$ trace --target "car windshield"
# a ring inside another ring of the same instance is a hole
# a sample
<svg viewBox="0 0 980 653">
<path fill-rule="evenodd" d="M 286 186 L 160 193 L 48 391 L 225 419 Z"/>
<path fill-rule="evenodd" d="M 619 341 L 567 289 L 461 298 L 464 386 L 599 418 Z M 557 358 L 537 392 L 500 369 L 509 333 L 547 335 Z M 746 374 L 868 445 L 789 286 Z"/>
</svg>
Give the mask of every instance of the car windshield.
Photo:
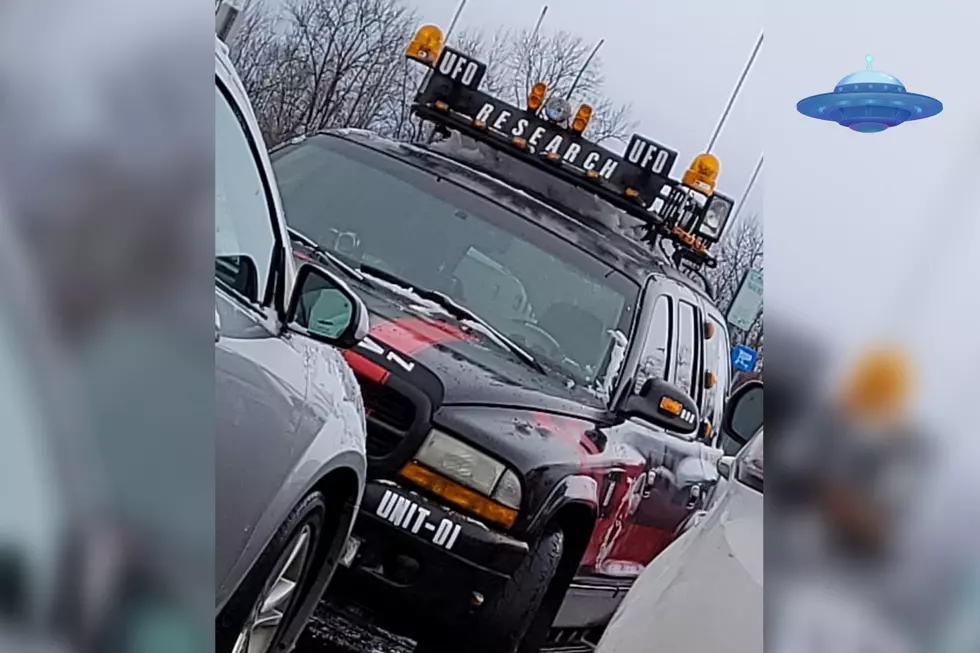
<svg viewBox="0 0 980 653">
<path fill-rule="evenodd" d="M 317 136 L 276 154 L 274 165 L 289 226 L 354 264 L 381 269 L 419 287 L 443 293 L 470 310 L 533 355 L 547 369 L 555 369 L 577 382 L 607 386 L 621 359 L 639 289 L 636 284 L 595 257 L 495 203 L 428 172 L 365 147 L 328 136 Z"/>
</svg>

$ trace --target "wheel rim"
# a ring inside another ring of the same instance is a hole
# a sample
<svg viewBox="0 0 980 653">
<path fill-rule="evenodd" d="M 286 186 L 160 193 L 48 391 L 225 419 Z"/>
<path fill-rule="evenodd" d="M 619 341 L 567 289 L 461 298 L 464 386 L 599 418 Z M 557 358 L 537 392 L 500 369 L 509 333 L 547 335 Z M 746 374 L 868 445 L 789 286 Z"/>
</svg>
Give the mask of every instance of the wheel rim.
<svg viewBox="0 0 980 653">
<path fill-rule="evenodd" d="M 267 653 L 286 624 L 286 616 L 298 592 L 308 557 L 313 534 L 311 528 L 308 524 L 302 530 L 275 567 L 235 643 L 232 653 Z"/>
</svg>

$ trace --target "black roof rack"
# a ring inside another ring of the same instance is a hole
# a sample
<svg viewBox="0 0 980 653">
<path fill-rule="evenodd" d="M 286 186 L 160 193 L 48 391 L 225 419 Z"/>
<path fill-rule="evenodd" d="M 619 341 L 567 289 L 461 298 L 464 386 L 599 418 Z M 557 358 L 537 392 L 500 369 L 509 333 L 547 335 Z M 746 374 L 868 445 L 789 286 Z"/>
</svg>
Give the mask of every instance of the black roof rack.
<svg viewBox="0 0 980 653">
<path fill-rule="evenodd" d="M 648 228 L 647 241 L 654 245 L 659 237 L 674 243 L 673 261 L 679 268 L 683 262 L 695 269 L 715 266 L 715 260 L 707 251 L 711 243 L 695 236 L 683 228 L 701 221 L 711 202 L 726 202 L 729 215 L 734 202 L 717 192 L 708 198 L 670 177 L 677 155 L 675 150 L 637 134 L 632 137 L 624 155 L 619 155 L 584 137 L 582 131 L 569 127 L 572 116 L 566 114 L 560 122 L 544 118 L 545 111 L 518 108 L 479 89 L 487 65 L 449 47 L 443 47 L 415 98 L 412 109 L 417 116 L 434 124 L 444 136 L 453 130 L 547 172 L 602 199 L 643 222 Z"/>
</svg>

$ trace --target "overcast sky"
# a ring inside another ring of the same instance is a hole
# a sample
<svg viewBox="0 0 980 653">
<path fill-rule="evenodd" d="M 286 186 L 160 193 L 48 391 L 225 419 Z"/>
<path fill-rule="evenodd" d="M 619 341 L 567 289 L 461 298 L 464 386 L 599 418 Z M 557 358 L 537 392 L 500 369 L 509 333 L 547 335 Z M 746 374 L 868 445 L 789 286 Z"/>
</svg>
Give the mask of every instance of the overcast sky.
<svg viewBox="0 0 980 653">
<path fill-rule="evenodd" d="M 979 338 L 953 339 L 946 332 L 954 319 L 973 325 L 980 319 L 980 295 L 972 285 L 980 276 L 980 263 L 970 255 L 980 246 L 980 200 L 973 188 L 980 163 L 980 84 L 976 82 L 980 57 L 980 4 L 963 0 L 825 0 L 818 2 L 703 0 L 692 2 L 654 0 L 551 0 L 544 30 L 566 29 L 592 42 L 607 39 L 601 53 L 611 98 L 632 104 L 642 133 L 679 151 L 678 170 L 703 149 L 763 26 L 767 39 L 715 150 L 721 161 L 720 190 L 738 198 L 763 150 L 767 163 L 744 212 L 764 214 L 766 237 L 766 306 L 822 334 L 843 355 L 874 338 L 895 333 L 918 347 L 928 388 L 948 403 L 974 390 L 973 369 L 980 358 Z M 940 116 L 877 134 L 861 134 L 799 115 L 794 106 L 803 97 L 832 90 L 839 78 L 864 67 L 867 53 L 874 55 L 874 67 L 899 77 L 910 91 L 936 96 L 946 105 Z M 532 27 L 547 0 L 469 0 L 459 27 Z M 447 28 L 459 0 L 410 0 L 424 20 Z M 927 251 L 928 236 L 943 240 L 940 253 Z"/>
<path fill-rule="evenodd" d="M 692 157 L 703 151 L 762 28 L 762 0 L 694 2 L 625 0 L 468 0 L 458 28 L 481 28 L 492 31 L 501 26 L 532 29 L 545 3 L 550 6 L 542 31 L 567 30 L 591 43 L 606 39 L 599 56 L 603 62 L 609 96 L 617 102 L 632 103 L 641 133 L 680 152 L 674 174 L 684 170 Z M 754 74 L 745 82 L 744 90 L 714 151 L 721 161 L 720 190 L 737 197 L 745 187 L 761 152 L 765 116 L 751 107 L 763 97 L 762 78 Z M 410 0 L 424 20 L 447 28 L 460 0 Z M 761 211 L 761 191 L 747 205 L 749 211 Z"/>
<path fill-rule="evenodd" d="M 980 46 L 974 30 L 980 22 L 980 4 L 948 0 L 919 3 L 908 0 L 826 0 L 820 3 L 768 2 L 765 15 L 768 53 L 759 70 L 765 89 L 758 111 L 766 117 L 767 174 L 765 188 L 766 306 L 792 313 L 827 334 L 845 351 L 885 331 L 909 339 L 921 357 L 924 396 L 932 410 L 948 419 L 960 419 L 966 398 L 976 395 L 980 348 L 973 327 L 980 319 L 980 294 L 975 287 L 980 271 L 975 254 L 980 243 L 980 207 L 975 190 L 980 154 L 980 84 L 976 83 Z M 802 118 L 792 106 L 804 96 L 831 90 L 838 78 L 863 67 L 865 53 L 873 54 L 875 67 L 897 76 L 909 90 L 938 97 L 946 106 L 940 115 L 878 134 L 856 134 L 834 124 Z M 972 334 L 960 336 L 958 326 Z"/>
<path fill-rule="evenodd" d="M 972 325 L 980 319 L 980 295 L 972 285 L 980 276 L 980 264 L 968 256 L 980 246 L 980 202 L 973 191 L 980 159 L 980 84 L 976 83 L 980 44 L 974 29 L 980 22 L 980 4 L 958 0 L 824 0 L 818 3 L 705 0 L 697 2 L 622 0 L 551 0 L 545 30 L 567 29 L 591 41 L 606 38 L 602 53 L 611 98 L 633 104 L 641 132 L 680 151 L 679 167 L 703 149 L 758 35 L 765 26 L 766 42 L 716 148 L 722 166 L 719 189 L 739 197 L 761 152 L 766 151 L 766 165 L 746 208 L 747 213 L 766 211 L 766 309 L 788 315 L 822 334 L 842 355 L 879 336 L 895 334 L 914 344 L 921 357 L 926 396 L 954 406 L 975 388 L 973 369 L 980 360 L 978 338 L 946 338 L 951 321 Z M 833 124 L 804 118 L 794 107 L 803 97 L 832 90 L 839 78 L 865 67 L 864 56 L 872 53 L 875 68 L 896 75 L 910 90 L 938 97 L 946 107 L 939 116 L 879 134 L 858 134 Z M 544 0 L 469 0 L 460 27 L 533 26 Z M 412 0 L 425 21 L 448 26 L 458 0 Z M 945 239 L 941 255 L 925 251 L 926 233 Z M 944 236 L 945 225 L 958 225 Z"/>
</svg>

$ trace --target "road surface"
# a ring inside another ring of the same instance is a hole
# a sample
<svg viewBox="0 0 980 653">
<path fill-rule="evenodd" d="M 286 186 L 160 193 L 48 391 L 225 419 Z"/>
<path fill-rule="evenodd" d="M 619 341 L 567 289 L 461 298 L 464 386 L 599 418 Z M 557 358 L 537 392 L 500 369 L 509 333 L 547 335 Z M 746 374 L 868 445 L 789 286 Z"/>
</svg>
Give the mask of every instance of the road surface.
<svg viewBox="0 0 980 653">
<path fill-rule="evenodd" d="M 355 623 L 353 619 L 341 614 L 326 606 L 321 605 L 295 650 L 295 653 L 411 653 L 414 647 L 414 642 L 393 635 L 368 624 Z"/>
</svg>

